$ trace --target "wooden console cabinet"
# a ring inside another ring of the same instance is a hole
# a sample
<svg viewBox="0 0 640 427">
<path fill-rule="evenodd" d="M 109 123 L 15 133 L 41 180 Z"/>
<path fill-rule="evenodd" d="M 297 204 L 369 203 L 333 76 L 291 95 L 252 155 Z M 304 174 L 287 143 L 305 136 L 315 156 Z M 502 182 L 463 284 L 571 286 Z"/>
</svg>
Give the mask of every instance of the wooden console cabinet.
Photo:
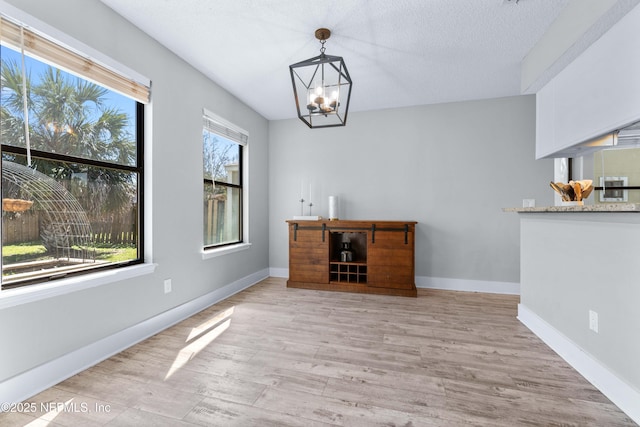
<svg viewBox="0 0 640 427">
<path fill-rule="evenodd" d="M 289 234 L 289 274 L 288 287 L 349 292 L 356 292 L 415 297 L 417 293 L 415 285 L 415 221 L 385 221 L 321 220 L 317 221 L 299 220 L 288 220 Z M 341 259 L 342 242 L 349 242 L 352 250 L 352 259 L 348 262 Z"/>
</svg>

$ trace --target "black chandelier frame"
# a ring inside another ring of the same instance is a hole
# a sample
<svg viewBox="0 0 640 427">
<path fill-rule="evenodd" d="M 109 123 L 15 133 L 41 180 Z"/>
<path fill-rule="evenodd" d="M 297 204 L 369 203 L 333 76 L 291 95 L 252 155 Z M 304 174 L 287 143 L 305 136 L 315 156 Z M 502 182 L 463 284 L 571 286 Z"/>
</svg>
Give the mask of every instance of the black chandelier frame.
<svg viewBox="0 0 640 427">
<path fill-rule="evenodd" d="M 343 58 L 339 56 L 326 55 L 324 44 L 330 35 L 330 31 L 326 29 L 318 29 L 315 34 L 322 44 L 319 55 L 289 66 L 298 116 L 309 128 L 319 128 L 345 126 L 347 121 L 352 85 L 352 81 Z M 314 88 L 318 89 L 317 82 L 321 82 L 321 93 L 316 95 L 315 99 L 311 99 Z M 327 91 L 333 91 L 338 94 L 336 99 L 327 100 Z M 346 101 L 342 96 L 346 90 Z M 332 79 L 328 80 L 328 75 L 333 75 Z"/>
</svg>

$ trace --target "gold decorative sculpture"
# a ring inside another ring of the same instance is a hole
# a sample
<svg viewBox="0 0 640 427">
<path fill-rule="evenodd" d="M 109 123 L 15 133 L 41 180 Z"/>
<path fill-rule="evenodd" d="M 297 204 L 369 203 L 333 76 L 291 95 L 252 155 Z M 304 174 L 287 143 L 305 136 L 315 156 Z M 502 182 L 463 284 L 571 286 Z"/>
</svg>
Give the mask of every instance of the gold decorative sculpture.
<svg viewBox="0 0 640 427">
<path fill-rule="evenodd" d="M 575 181 L 571 180 L 568 184 L 557 182 L 550 182 L 550 186 L 561 195 L 563 201 L 567 202 L 572 201 L 581 202 L 590 195 L 593 190 L 592 180 L 583 180 Z"/>
</svg>

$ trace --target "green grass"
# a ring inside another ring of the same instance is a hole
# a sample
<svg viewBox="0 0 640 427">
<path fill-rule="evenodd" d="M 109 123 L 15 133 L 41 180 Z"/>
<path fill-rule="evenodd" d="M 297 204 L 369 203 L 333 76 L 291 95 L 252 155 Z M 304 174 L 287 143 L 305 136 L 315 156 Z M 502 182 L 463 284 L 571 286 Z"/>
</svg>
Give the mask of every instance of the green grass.
<svg viewBox="0 0 640 427">
<path fill-rule="evenodd" d="M 21 243 L 23 244 L 7 245 L 2 245 L 2 254 L 3 262 L 8 264 L 18 262 L 35 261 L 50 258 L 46 253 L 46 248 L 42 245 L 35 243 Z"/>
<path fill-rule="evenodd" d="M 111 247 L 102 247 L 96 248 L 96 259 L 102 260 L 110 262 L 118 262 L 131 260 L 136 259 L 137 255 L 137 251 L 135 247 L 127 246 L 113 246 Z"/>
<path fill-rule="evenodd" d="M 5 263 L 24 262 L 41 260 L 46 259 L 51 259 L 52 257 L 48 255 L 44 246 L 35 242 L 24 243 L 11 245 L 3 245 L 2 250 L 2 256 Z M 96 254 L 96 259 L 109 262 L 118 262 L 136 259 L 136 248 L 128 245 L 103 245 L 95 248 Z"/>
</svg>

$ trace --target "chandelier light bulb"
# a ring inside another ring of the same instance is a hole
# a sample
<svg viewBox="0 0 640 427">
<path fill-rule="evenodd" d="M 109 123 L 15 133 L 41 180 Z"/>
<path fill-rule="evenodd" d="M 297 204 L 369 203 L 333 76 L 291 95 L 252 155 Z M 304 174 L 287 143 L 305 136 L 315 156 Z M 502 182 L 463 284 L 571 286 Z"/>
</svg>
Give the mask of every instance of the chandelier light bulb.
<svg viewBox="0 0 640 427">
<path fill-rule="evenodd" d="M 330 102 L 329 106 L 330 106 L 332 110 L 336 110 L 339 105 L 339 95 L 338 91 L 333 91 L 332 93 Z"/>
<path fill-rule="evenodd" d="M 313 103 L 317 104 L 319 108 L 323 109 L 322 108 L 325 103 L 324 89 L 322 85 L 321 84 L 317 84 L 315 90 L 314 89 L 315 94 L 315 98 L 313 99 Z"/>
<path fill-rule="evenodd" d="M 318 105 L 315 101 L 316 98 L 315 91 L 310 90 L 308 93 L 308 101 L 307 108 L 310 112 L 314 112 L 318 109 Z"/>
</svg>

